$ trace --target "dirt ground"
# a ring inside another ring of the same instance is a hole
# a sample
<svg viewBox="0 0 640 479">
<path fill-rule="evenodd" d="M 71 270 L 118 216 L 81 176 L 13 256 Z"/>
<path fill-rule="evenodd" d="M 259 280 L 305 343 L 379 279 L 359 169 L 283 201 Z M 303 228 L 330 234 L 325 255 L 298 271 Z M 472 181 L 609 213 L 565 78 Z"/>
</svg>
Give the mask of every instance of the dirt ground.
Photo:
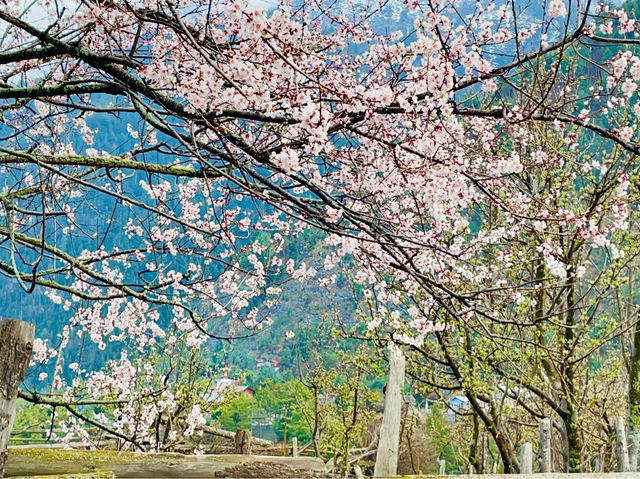
<svg viewBox="0 0 640 479">
<path fill-rule="evenodd" d="M 326 474 L 322 474 L 309 470 L 293 468 L 283 464 L 270 463 L 266 462 L 264 463 L 254 463 L 242 464 L 224 469 L 215 473 L 215 477 L 220 478 L 244 478 L 248 479 L 257 478 L 281 478 L 285 479 L 302 478 L 313 478 L 326 477 Z"/>
</svg>

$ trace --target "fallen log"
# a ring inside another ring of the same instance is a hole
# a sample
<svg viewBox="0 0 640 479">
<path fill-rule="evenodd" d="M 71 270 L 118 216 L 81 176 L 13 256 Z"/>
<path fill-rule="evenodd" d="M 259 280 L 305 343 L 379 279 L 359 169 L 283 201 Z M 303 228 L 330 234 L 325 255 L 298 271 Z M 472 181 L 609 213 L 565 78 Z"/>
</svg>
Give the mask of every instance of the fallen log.
<svg viewBox="0 0 640 479">
<path fill-rule="evenodd" d="M 198 428 L 196 428 L 201 430 L 205 433 L 211 434 L 217 436 L 227 438 L 235 441 L 236 437 L 236 433 L 218 428 L 213 427 L 209 426 L 202 426 Z M 258 445 L 267 447 L 275 445 L 270 441 L 256 437 L 252 437 L 251 443 L 254 445 Z"/>
</svg>

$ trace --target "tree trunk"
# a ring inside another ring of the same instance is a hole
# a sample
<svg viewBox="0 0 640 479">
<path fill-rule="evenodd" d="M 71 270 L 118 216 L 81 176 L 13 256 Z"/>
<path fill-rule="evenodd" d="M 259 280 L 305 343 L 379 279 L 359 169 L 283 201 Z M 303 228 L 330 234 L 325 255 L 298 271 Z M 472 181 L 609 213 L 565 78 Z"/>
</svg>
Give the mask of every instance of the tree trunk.
<svg viewBox="0 0 640 479">
<path fill-rule="evenodd" d="M 26 322 L 12 319 L 3 319 L 0 325 L 0 477 L 3 477 L 7 456 L 8 444 L 15 416 L 16 401 L 19 382 L 24 379 L 32 352 L 34 337 L 34 326 Z"/>
<path fill-rule="evenodd" d="M 478 459 L 478 444 L 480 436 L 480 421 L 478 416 L 475 412 L 473 415 L 473 433 L 472 440 L 470 445 L 469 454 L 469 463 L 475 472 L 476 473 L 480 474 L 483 472 L 481 463 Z"/>
<path fill-rule="evenodd" d="M 577 414 L 573 409 L 572 405 L 569 403 L 566 410 L 567 414 L 564 419 L 567 445 L 567 463 L 566 472 L 573 473 L 582 471 L 580 469 L 581 461 L 580 455 L 581 451 L 581 442 L 579 436 L 579 431 L 577 421 Z"/>
<path fill-rule="evenodd" d="M 507 474 L 519 471 L 519 466 L 515 451 L 494 407 L 491 416 L 480 403 L 476 394 L 470 390 L 463 391 L 474 411 L 483 422 L 487 431 L 493 438 L 500 454 L 503 464 L 503 472 Z M 452 372 L 458 382 L 462 384 L 464 380 L 464 375 L 451 355 L 444 341 L 442 334 L 438 333 L 436 335 L 441 349 Z"/>
<path fill-rule="evenodd" d="M 564 423 L 566 436 L 566 455 L 565 472 L 571 473 L 580 472 L 581 459 L 580 455 L 582 450 L 578 424 L 578 413 L 575 406 L 576 396 L 576 375 L 575 366 L 571 359 L 573 349 L 575 340 L 575 332 L 574 327 L 576 323 L 575 318 L 576 311 L 575 296 L 575 281 L 572 273 L 573 269 L 569 268 L 568 273 L 570 273 L 572 278 L 568 283 L 566 303 L 567 307 L 566 319 L 567 327 L 564 332 L 565 343 L 564 362 L 562 369 L 564 381 L 564 394 L 566 403 L 564 405 L 565 413 L 562 418 Z"/>
<path fill-rule="evenodd" d="M 503 473 L 506 474 L 517 473 L 519 470 L 519 464 L 516 457 L 514 449 L 509 439 L 501 425 L 498 425 L 499 430 L 494 430 L 493 424 L 491 427 L 487 426 L 487 428 L 492 435 L 493 438 L 500 454 L 500 458 L 503 464 Z"/>
</svg>

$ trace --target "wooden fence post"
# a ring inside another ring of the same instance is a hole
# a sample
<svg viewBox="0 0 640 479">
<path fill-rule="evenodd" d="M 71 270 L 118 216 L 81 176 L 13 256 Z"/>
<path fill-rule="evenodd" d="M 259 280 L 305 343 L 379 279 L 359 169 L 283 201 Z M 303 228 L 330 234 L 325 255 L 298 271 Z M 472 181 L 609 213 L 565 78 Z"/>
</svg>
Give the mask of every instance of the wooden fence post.
<svg viewBox="0 0 640 479">
<path fill-rule="evenodd" d="M 631 428 L 628 436 L 629 450 L 629 456 L 630 472 L 638 472 L 638 457 L 640 445 L 640 437 L 637 432 Z"/>
<path fill-rule="evenodd" d="M 8 454 L 8 444 L 15 417 L 16 402 L 19 382 L 23 380 L 32 354 L 34 335 L 34 326 L 28 322 L 10 319 L 3 319 L 0 323 L 0 477 L 3 477 L 5 467 Z"/>
<path fill-rule="evenodd" d="M 297 457 L 299 456 L 299 452 L 298 441 L 297 437 L 293 437 L 292 442 L 292 455 L 293 457 Z"/>
<path fill-rule="evenodd" d="M 528 442 L 521 445 L 520 450 L 520 474 L 532 474 L 533 472 L 532 444 Z"/>
<path fill-rule="evenodd" d="M 392 350 L 389 355 L 389 376 L 384 401 L 384 408 L 383 419 L 381 427 L 374 471 L 374 477 L 387 477 L 397 475 L 398 452 L 400 441 L 400 432 L 402 397 L 405 373 L 405 360 L 404 355 L 394 353 Z"/>
<path fill-rule="evenodd" d="M 445 475 L 446 473 L 446 460 L 442 459 L 438 459 L 439 467 L 439 474 L 441 475 Z"/>
<path fill-rule="evenodd" d="M 551 472 L 551 423 L 549 418 L 544 418 L 539 423 L 539 434 L 538 453 L 539 473 L 547 473 Z"/>
<path fill-rule="evenodd" d="M 624 419 L 624 418 L 617 416 L 615 426 L 615 447 L 617 467 L 617 472 L 629 472 L 629 460 Z"/>
<path fill-rule="evenodd" d="M 237 429 L 235 436 L 235 454 L 241 454 L 246 455 L 251 454 L 251 443 L 252 437 L 250 431 L 241 429 Z"/>
<path fill-rule="evenodd" d="M 602 455 L 599 455 L 595 457 L 594 464 L 594 471 L 592 471 L 596 473 L 600 473 L 604 472 L 604 464 L 603 460 Z"/>
</svg>

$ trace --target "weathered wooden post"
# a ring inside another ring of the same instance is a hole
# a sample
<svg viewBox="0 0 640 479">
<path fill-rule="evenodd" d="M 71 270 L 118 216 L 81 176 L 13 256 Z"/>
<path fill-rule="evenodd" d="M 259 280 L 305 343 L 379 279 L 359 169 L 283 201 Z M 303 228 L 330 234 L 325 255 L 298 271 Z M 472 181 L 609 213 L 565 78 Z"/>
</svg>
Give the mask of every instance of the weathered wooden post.
<svg viewBox="0 0 640 479">
<path fill-rule="evenodd" d="M 633 431 L 630 427 L 630 431 L 628 437 L 629 449 L 628 447 L 629 454 L 630 472 L 638 472 L 638 456 L 640 445 L 640 437 L 636 431 Z"/>
<path fill-rule="evenodd" d="M 3 319 L 0 323 L 0 477 L 3 477 L 8 454 L 8 444 L 15 416 L 16 402 L 19 382 L 24 378 L 32 353 L 34 338 L 34 326 L 28 322 L 10 319 Z"/>
<path fill-rule="evenodd" d="M 284 456 L 288 456 L 287 435 L 287 415 L 288 409 L 286 405 L 285 405 L 283 409 L 283 434 L 282 451 L 283 451 L 282 455 Z"/>
<path fill-rule="evenodd" d="M 482 461 L 482 469 L 485 473 L 485 475 L 487 470 L 488 472 L 489 467 L 489 442 L 488 437 L 484 436 L 483 434 L 482 441 L 482 448 L 483 452 Z"/>
<path fill-rule="evenodd" d="M 403 354 L 391 351 L 389 356 L 389 376 L 384 401 L 384 411 L 379 440 L 374 471 L 374 477 L 387 477 L 397 475 L 398 454 L 400 439 L 400 430 L 402 399 L 402 395 L 404 384 L 405 359 Z"/>
<path fill-rule="evenodd" d="M 543 418 L 539 423 L 539 436 L 538 453 L 539 473 L 551 473 L 551 423 L 549 418 Z"/>
<path fill-rule="evenodd" d="M 617 472 L 629 472 L 629 460 L 626 437 L 624 418 L 617 416 L 615 426 L 615 442 L 616 446 L 615 448 L 617 467 Z"/>
<path fill-rule="evenodd" d="M 603 457 L 600 455 L 595 457 L 594 472 L 596 473 L 600 473 L 604 472 L 604 462 Z"/>
<path fill-rule="evenodd" d="M 533 463 L 532 444 L 528 442 L 521 445 L 520 450 L 520 474 L 533 474 Z"/>
<path fill-rule="evenodd" d="M 235 453 L 245 455 L 251 454 L 251 443 L 252 437 L 250 431 L 242 429 L 237 429 L 235 436 Z"/>
<path fill-rule="evenodd" d="M 445 475 L 446 473 L 446 460 L 442 459 L 438 459 L 439 467 L 439 474 L 441 475 Z"/>
<path fill-rule="evenodd" d="M 292 455 L 293 457 L 297 457 L 299 456 L 298 445 L 298 441 L 297 437 L 293 437 L 292 442 Z"/>
</svg>

